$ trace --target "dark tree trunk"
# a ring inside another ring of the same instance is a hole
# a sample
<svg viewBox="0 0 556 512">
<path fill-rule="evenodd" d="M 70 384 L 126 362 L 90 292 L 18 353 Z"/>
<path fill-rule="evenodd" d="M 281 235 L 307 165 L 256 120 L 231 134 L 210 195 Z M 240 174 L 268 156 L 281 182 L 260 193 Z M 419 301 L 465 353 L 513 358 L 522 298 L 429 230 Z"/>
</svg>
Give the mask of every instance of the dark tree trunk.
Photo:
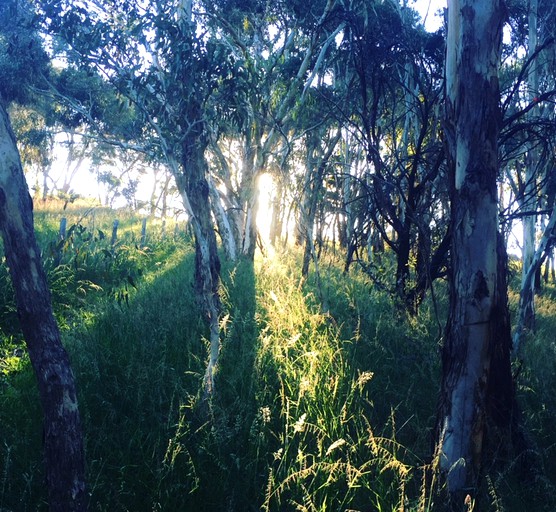
<svg viewBox="0 0 556 512">
<path fill-rule="evenodd" d="M 423 300 L 428 289 L 434 281 L 443 275 L 447 262 L 451 239 L 451 233 L 448 231 L 428 262 L 428 255 L 430 251 L 428 248 L 420 248 L 417 260 L 417 269 L 416 282 L 407 296 L 407 300 L 408 310 L 416 313 Z"/>
<path fill-rule="evenodd" d="M 508 302 L 507 278 L 508 274 L 507 265 L 507 254 L 503 236 L 499 232 L 497 240 L 497 273 L 498 301 L 494 306 L 492 324 L 492 341 L 489 346 L 490 368 L 490 377 L 488 382 L 487 395 L 488 401 L 486 405 L 488 417 L 492 420 L 494 426 L 507 433 L 509 426 L 514 437 L 519 430 L 517 423 L 517 412 L 514 382 L 510 362 L 512 348 L 511 323 Z"/>
<path fill-rule="evenodd" d="M 411 241 L 409 223 L 405 222 L 403 225 L 403 229 L 398 232 L 397 248 L 396 255 L 397 264 L 396 269 L 396 288 L 398 297 L 404 302 L 406 302 L 407 294 L 407 282 L 410 276 L 409 259 L 410 261 Z"/>
<path fill-rule="evenodd" d="M 35 237 L 33 223 L 32 202 L 27 188 L 9 119 L 4 107 L 0 105 L 0 229 L 3 237 L 5 253 L 15 291 L 18 313 L 33 368 L 37 378 L 39 393 L 44 416 L 44 456 L 50 510 L 64 512 L 86 510 L 85 467 L 83 440 L 75 383 L 68 356 L 62 344 L 59 330 L 53 315 L 50 296 L 44 271 L 39 257 L 40 253 Z"/>
<path fill-rule="evenodd" d="M 303 221 L 304 253 L 302 267 L 302 276 L 307 277 L 311 260 L 315 254 L 315 249 L 314 234 L 319 194 L 322 188 L 322 182 L 324 169 L 320 166 L 312 180 L 310 174 L 306 183 L 306 199 L 303 205 L 306 210 L 302 213 Z"/>
</svg>

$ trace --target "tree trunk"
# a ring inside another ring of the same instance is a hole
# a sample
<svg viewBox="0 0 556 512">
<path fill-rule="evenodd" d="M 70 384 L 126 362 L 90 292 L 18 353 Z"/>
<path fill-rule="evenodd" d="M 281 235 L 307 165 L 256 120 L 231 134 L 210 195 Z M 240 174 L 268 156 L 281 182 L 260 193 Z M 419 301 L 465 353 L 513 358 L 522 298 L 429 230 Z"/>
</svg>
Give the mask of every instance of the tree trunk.
<svg viewBox="0 0 556 512">
<path fill-rule="evenodd" d="M 345 230 L 346 246 L 347 250 L 344 268 L 344 273 L 348 272 L 354 256 L 357 252 L 358 244 L 355 228 L 355 224 L 357 216 L 353 205 L 355 201 L 353 197 L 352 184 L 352 175 L 347 171 L 343 177 L 341 186 L 342 194 L 341 198 L 342 202 L 342 206 L 345 213 Z M 341 221 L 340 217 L 342 213 L 338 211 L 336 218 L 341 246 Z M 345 150 L 345 164 L 346 169 L 350 169 L 350 161 L 349 150 Z"/>
<path fill-rule="evenodd" d="M 249 185 L 250 191 L 249 189 L 247 200 L 245 204 L 246 210 L 243 238 L 243 242 L 242 253 L 251 261 L 253 261 L 256 249 L 258 235 L 257 218 L 259 207 L 259 200 L 258 179 L 259 173 L 253 175 L 252 179 Z"/>
<path fill-rule="evenodd" d="M 283 178 L 279 175 L 275 181 L 275 189 L 272 201 L 272 213 L 269 239 L 270 237 L 270 244 L 274 247 L 276 247 L 277 243 L 281 238 L 282 234 L 284 220 L 283 218 L 284 214 L 283 197 L 284 193 Z"/>
<path fill-rule="evenodd" d="M 171 175 L 167 174 L 165 178 L 164 184 L 163 188 L 161 192 L 162 203 L 161 212 L 161 217 L 164 221 L 168 215 L 168 200 L 169 188 L 171 179 Z"/>
<path fill-rule="evenodd" d="M 209 198 L 209 185 L 207 181 L 207 164 L 205 158 L 205 153 L 208 143 L 205 139 L 201 125 L 198 132 L 185 138 L 182 144 L 181 172 L 176 171 L 176 181 L 188 212 L 195 239 L 195 288 L 196 294 L 209 325 L 210 333 L 210 339 L 209 358 L 204 380 L 204 390 L 205 398 L 214 392 L 214 373 L 217 363 L 220 346 L 220 336 L 219 319 L 221 311 L 221 303 L 219 294 L 220 278 L 220 261 L 217 250 L 216 236 L 212 222 Z"/>
<path fill-rule="evenodd" d="M 522 282 L 520 298 L 519 315 L 523 320 L 525 329 L 533 329 L 535 322 L 535 280 L 527 280 L 527 275 L 532 264 L 535 251 L 536 225 L 536 215 L 528 215 L 522 220 L 523 228 Z M 538 159 L 537 152 L 532 143 L 529 143 L 526 157 L 525 182 L 521 207 L 526 211 L 535 211 L 537 204 L 536 180 Z M 532 58 L 537 49 L 537 0 L 529 0 L 528 58 Z M 533 102 L 538 93 L 538 66 L 533 64 L 528 75 L 529 102 Z M 529 285 L 529 289 L 524 288 Z"/>
<path fill-rule="evenodd" d="M 222 204 L 220 194 L 209 175 L 207 181 L 209 188 L 209 192 L 212 208 L 218 227 L 220 236 L 225 253 L 229 261 L 237 261 L 237 247 L 230 220 Z"/>
<path fill-rule="evenodd" d="M 396 268 L 396 288 L 397 294 L 400 300 L 405 303 L 407 300 L 407 283 L 410 277 L 410 268 L 411 236 L 410 231 L 411 223 L 406 220 L 405 215 L 401 228 L 397 233 Z"/>
<path fill-rule="evenodd" d="M 246 135 L 243 143 L 241 189 L 240 193 L 244 212 L 242 239 L 242 254 L 252 261 L 255 253 L 258 233 L 257 228 L 256 221 L 258 210 L 258 201 L 259 197 L 258 184 L 258 177 L 262 171 L 265 161 L 260 144 L 262 135 L 262 131 L 259 123 L 254 123 Z"/>
<path fill-rule="evenodd" d="M 526 273 L 523 278 L 517 316 L 517 324 L 515 330 L 513 342 L 515 352 L 519 355 L 522 355 L 523 347 L 523 340 L 527 331 L 531 329 L 534 325 L 529 323 L 531 319 L 528 317 L 529 311 L 527 304 L 533 300 L 535 277 L 542 264 L 543 259 L 550 247 L 553 238 L 556 230 L 556 203 L 555 201 L 549 221 L 543 233 L 538 247 L 531 260 Z"/>
<path fill-rule="evenodd" d="M 237 254 L 242 246 L 244 221 L 240 195 L 238 191 L 234 189 L 231 169 L 227 159 L 219 145 L 216 141 L 213 141 L 210 148 L 215 157 L 220 167 L 219 178 L 219 182 L 224 184 L 226 191 L 222 194 L 218 194 L 223 205 L 224 213 L 226 215 L 231 232 L 234 239 L 233 243 L 236 249 Z"/>
<path fill-rule="evenodd" d="M 68 356 L 62 345 L 60 333 L 54 318 L 45 274 L 39 257 L 40 253 L 34 234 L 32 204 L 25 180 L 9 119 L 4 107 L 0 105 L 0 224 L 6 257 L 15 290 L 18 314 L 33 368 L 37 378 L 39 393 L 44 416 L 44 456 L 50 510 L 63 512 L 86 510 L 85 467 L 83 440 L 75 383 Z"/>
<path fill-rule="evenodd" d="M 449 5 L 446 68 L 446 136 L 453 189 L 451 210 L 452 256 L 450 310 L 442 356 L 442 382 L 439 412 L 438 452 L 440 456 L 440 468 L 446 480 L 450 498 L 462 508 L 464 496 L 476 486 L 481 464 L 491 382 L 491 355 L 501 341 L 497 336 L 498 315 L 503 312 L 506 298 L 498 283 L 497 229 L 498 225 L 497 210 L 498 137 L 501 121 L 499 101 L 498 68 L 503 20 L 501 0 L 450 0 Z M 510 370 L 509 352 L 497 362 L 497 371 Z"/>
<path fill-rule="evenodd" d="M 320 194 L 323 188 L 323 182 L 327 166 L 341 137 L 341 132 L 338 128 L 336 133 L 329 138 L 321 139 L 319 134 L 315 132 L 307 135 L 306 146 L 306 173 L 300 217 L 301 236 L 305 246 L 302 268 L 302 277 L 308 276 L 309 264 L 315 253 L 315 247 L 314 234 L 318 211 Z M 322 249 L 324 215 L 320 215 L 321 221 L 317 231 L 317 241 Z M 321 146 L 326 144 L 324 152 Z"/>
</svg>

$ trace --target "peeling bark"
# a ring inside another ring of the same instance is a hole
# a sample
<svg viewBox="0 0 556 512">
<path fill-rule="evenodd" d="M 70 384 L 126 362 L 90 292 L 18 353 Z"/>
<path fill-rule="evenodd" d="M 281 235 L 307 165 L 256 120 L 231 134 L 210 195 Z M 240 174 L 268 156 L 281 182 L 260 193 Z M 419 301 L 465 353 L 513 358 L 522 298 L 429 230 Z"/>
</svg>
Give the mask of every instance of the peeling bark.
<svg viewBox="0 0 556 512">
<path fill-rule="evenodd" d="M 218 227 L 224 250 L 227 258 L 231 261 L 237 261 L 237 248 L 230 220 L 222 204 L 220 195 L 209 174 L 207 180 L 212 208 Z"/>
<path fill-rule="evenodd" d="M 440 468 L 446 480 L 450 497 L 463 504 L 463 494 L 475 488 L 480 474 L 489 402 L 493 388 L 491 379 L 493 372 L 511 376 L 509 352 L 498 348 L 511 344 L 508 333 L 504 336 L 495 330 L 502 318 L 506 323 L 508 314 L 504 287 L 500 284 L 497 240 L 498 218 L 497 196 L 498 150 L 497 140 L 501 122 L 499 103 L 498 68 L 503 20 L 501 0 L 452 0 L 449 5 L 448 45 L 446 68 L 447 77 L 446 134 L 450 170 L 453 183 L 451 223 L 452 242 L 451 249 L 452 257 L 450 311 L 442 357 L 443 369 L 439 416 L 439 440 Z M 503 354 L 496 359 L 494 369 L 492 353 Z M 502 390 L 512 396 L 511 390 Z M 504 394 L 496 390 L 497 397 Z"/>
<path fill-rule="evenodd" d="M 204 380 L 204 389 L 205 397 L 213 393 L 214 389 L 214 371 L 216 367 L 220 346 L 220 336 L 219 319 L 221 311 L 221 304 L 219 292 L 220 280 L 220 261 L 217 250 L 216 236 L 212 222 L 209 195 L 209 184 L 207 180 L 208 170 L 205 158 L 205 153 L 208 143 L 204 137 L 202 125 L 198 127 L 198 132 L 193 133 L 183 141 L 181 151 L 181 170 L 175 170 L 176 176 L 176 182 L 185 204 L 189 205 L 190 221 L 193 229 L 195 241 L 195 291 L 203 312 L 209 324 L 210 336 L 209 358 Z"/>
</svg>

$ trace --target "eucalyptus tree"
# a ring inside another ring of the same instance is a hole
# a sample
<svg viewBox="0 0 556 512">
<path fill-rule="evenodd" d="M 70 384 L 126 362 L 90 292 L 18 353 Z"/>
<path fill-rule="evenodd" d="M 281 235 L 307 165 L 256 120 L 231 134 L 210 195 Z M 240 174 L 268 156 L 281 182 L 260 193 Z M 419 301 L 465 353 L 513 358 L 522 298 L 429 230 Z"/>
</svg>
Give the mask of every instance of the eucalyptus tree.
<svg viewBox="0 0 556 512">
<path fill-rule="evenodd" d="M 308 90 L 316 77 L 324 72 L 323 64 L 324 56 L 333 48 L 336 36 L 342 32 L 344 22 L 337 16 L 341 3 L 335 0 L 321 0 L 307 4 L 283 1 L 271 3 L 260 0 L 247 1 L 215 2 L 210 11 L 221 36 L 236 64 L 233 89 L 232 104 L 227 103 L 228 110 L 234 112 L 231 120 L 234 127 L 232 133 L 221 130 L 215 137 L 226 145 L 229 137 L 235 138 L 238 143 L 236 150 L 240 161 L 239 176 L 233 181 L 227 172 L 233 168 L 233 162 L 225 163 L 222 159 L 224 152 L 215 148 L 223 172 L 220 182 L 224 186 L 235 211 L 242 214 L 234 217 L 237 225 L 232 231 L 242 234 L 237 243 L 245 255 L 252 258 L 255 251 L 257 236 L 256 220 L 258 207 L 258 193 L 257 182 L 261 174 L 267 170 L 273 154 L 284 140 L 288 139 L 292 121 L 304 106 Z M 238 189 L 229 189 L 235 182 Z M 273 168 L 279 168 L 280 164 L 274 163 Z"/>
<path fill-rule="evenodd" d="M 143 137 L 141 122 L 137 109 L 112 87 L 108 87 L 102 76 L 90 69 L 78 69 L 73 66 L 62 67 L 58 64 L 50 75 L 47 83 L 37 91 L 53 105 L 47 116 L 50 127 L 49 132 L 55 139 L 60 159 L 64 158 L 65 171 L 62 177 L 63 181 L 58 187 L 60 197 L 72 196 L 72 185 L 76 177 L 87 170 L 96 174 L 100 185 L 105 185 L 107 194 L 120 195 L 123 175 L 129 176 L 134 166 L 129 163 L 147 164 L 154 159 L 140 147 Z M 123 169 L 116 173 L 120 177 L 115 177 L 112 169 L 122 163 Z M 145 173 L 145 165 L 137 165 L 137 174 Z M 104 166 L 104 170 L 99 172 L 99 166 Z M 136 149 L 133 153 L 130 148 Z"/>
<path fill-rule="evenodd" d="M 466 494 L 474 495 L 484 459 L 487 423 L 507 433 L 515 416 L 513 412 L 514 397 L 510 360 L 511 340 L 505 272 L 505 251 L 499 236 L 497 178 L 499 171 L 498 136 L 502 125 L 498 71 L 500 62 L 504 9 L 501 0 L 449 0 L 446 66 L 446 100 L 445 129 L 452 194 L 451 205 L 451 267 L 449 316 L 442 353 L 442 382 L 438 422 L 438 449 L 439 465 L 446 482 L 451 502 L 450 510 L 462 510 Z"/>
<path fill-rule="evenodd" d="M 208 166 L 205 155 L 209 142 L 207 126 L 214 91 L 231 70 L 227 50 L 208 28 L 202 3 L 194 3 L 190 0 L 131 2 L 52 0 L 43 3 L 45 24 L 50 33 L 64 43 L 60 46 L 70 66 L 93 70 L 103 76 L 106 84 L 112 86 L 120 97 L 123 111 L 129 106 L 136 110 L 141 123 L 142 150 L 166 163 L 173 175 L 194 233 L 196 249 L 195 288 L 203 311 L 209 323 L 210 335 L 209 361 L 204 381 L 205 390 L 209 392 L 213 385 L 213 374 L 219 350 L 219 319 L 221 307 L 219 295 L 220 263 L 211 215 L 207 177 Z M 86 113 L 78 104 L 76 110 Z M 124 141 L 121 146 L 128 149 Z"/>
<path fill-rule="evenodd" d="M 347 21 L 335 68 L 336 83 L 351 100 L 351 109 L 339 112 L 365 152 L 367 163 L 366 176 L 358 181 L 361 192 L 352 194 L 360 204 L 366 203 L 367 221 L 360 224 L 371 226 L 396 255 L 395 292 L 410 310 L 415 310 L 432 280 L 442 275 L 446 260 L 448 234 L 445 220 L 439 217 L 446 194 L 444 154 L 440 134 L 439 106 L 442 99 L 442 64 L 443 34 L 428 34 L 418 25 L 414 12 L 393 2 L 370 4 L 354 2 L 345 14 Z"/>
<path fill-rule="evenodd" d="M 331 127 L 324 125 L 321 129 L 308 131 L 305 137 L 306 161 L 306 167 L 301 205 L 299 228 L 304 244 L 304 252 L 301 275 L 307 276 L 311 259 L 316 263 L 317 257 L 315 249 L 314 230 L 316 222 L 320 220 L 319 224 L 323 224 L 324 218 L 317 219 L 317 215 L 322 208 L 318 208 L 325 200 L 325 186 L 330 174 L 334 175 L 333 167 L 336 148 L 341 137 L 341 130 L 337 127 Z"/>
<path fill-rule="evenodd" d="M 149 212 L 152 217 L 158 213 L 163 220 L 168 216 L 169 206 L 169 199 L 178 193 L 177 192 L 172 175 L 165 166 L 155 165 L 152 164 L 152 171 L 154 175 L 153 184 L 149 201 Z"/>
<path fill-rule="evenodd" d="M 124 150 L 109 144 L 100 143 L 95 145 L 95 151 L 91 154 L 89 171 L 96 174 L 99 190 L 99 200 L 107 206 L 113 207 L 115 200 L 119 197 L 124 197 L 131 208 L 136 206 L 135 196 L 139 182 L 148 172 L 149 161 L 143 153 Z M 104 197 L 102 195 L 101 189 L 103 189 Z"/>
<path fill-rule="evenodd" d="M 551 250 L 553 233 L 542 228 L 546 218 L 549 227 L 552 223 L 550 218 L 554 209 L 555 182 L 554 177 L 554 137 L 556 133 L 556 117 L 552 106 L 556 91 L 556 79 L 554 68 L 556 50 L 554 24 L 556 9 L 552 2 L 533 0 L 527 3 L 517 2 L 510 11 L 513 44 L 507 50 L 509 57 L 504 67 L 505 77 L 510 81 L 504 93 L 505 120 L 501 136 L 502 155 L 506 165 L 506 178 L 518 207 L 510 204 L 511 211 L 507 217 L 511 219 L 520 218 L 523 229 L 522 260 L 522 279 L 517 324 L 514 336 L 514 348 L 519 352 L 524 334 L 535 327 L 535 278 L 546 255 Z M 539 233 L 536 226 L 540 224 L 543 233 Z"/>
<path fill-rule="evenodd" d="M 35 175 L 34 195 L 38 196 L 42 189 L 42 200 L 46 199 L 52 186 L 52 179 L 50 175 L 53 162 L 54 136 L 49 132 L 46 119 L 42 112 L 40 106 L 37 108 L 38 101 L 34 101 L 32 106 L 13 104 L 10 108 L 10 116 L 13 128 L 17 138 L 23 167 L 30 181 L 30 174 Z"/>
<path fill-rule="evenodd" d="M 65 164 L 65 170 L 63 174 L 63 179 L 62 183 L 58 188 L 58 195 L 64 197 L 70 197 L 73 193 L 73 184 L 75 179 L 82 171 L 87 158 L 94 152 L 94 147 L 87 139 L 77 140 L 73 134 L 68 134 L 66 139 L 61 142 L 61 146 L 66 149 Z"/>
<path fill-rule="evenodd" d="M 11 1 L 0 4 L 0 134 L 0 226 L 7 263 L 14 287 L 18 314 L 29 355 L 37 380 L 40 399 L 44 417 L 43 430 L 44 457 L 49 508 L 53 511 L 81 511 L 86 509 L 85 463 L 82 433 L 75 382 L 68 355 L 62 344 L 60 333 L 53 314 L 50 296 L 33 225 L 33 208 L 7 109 L 11 102 L 27 103 L 32 100 L 31 88 L 48 70 L 48 58 L 32 26 L 33 13 L 28 10 L 29 4 Z"/>
</svg>

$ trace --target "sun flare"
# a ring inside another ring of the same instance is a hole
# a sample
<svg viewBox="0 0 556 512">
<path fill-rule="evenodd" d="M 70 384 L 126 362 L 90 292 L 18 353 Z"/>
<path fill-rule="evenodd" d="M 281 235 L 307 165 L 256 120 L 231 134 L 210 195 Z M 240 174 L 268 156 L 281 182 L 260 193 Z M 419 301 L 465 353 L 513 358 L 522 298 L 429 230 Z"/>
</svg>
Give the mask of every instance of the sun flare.
<svg viewBox="0 0 556 512">
<path fill-rule="evenodd" d="M 259 176 L 258 181 L 259 203 L 259 207 L 257 215 L 257 228 L 262 242 L 265 246 L 269 246 L 273 211 L 273 201 L 276 190 L 275 184 L 272 175 L 268 173 L 264 173 Z"/>
</svg>

